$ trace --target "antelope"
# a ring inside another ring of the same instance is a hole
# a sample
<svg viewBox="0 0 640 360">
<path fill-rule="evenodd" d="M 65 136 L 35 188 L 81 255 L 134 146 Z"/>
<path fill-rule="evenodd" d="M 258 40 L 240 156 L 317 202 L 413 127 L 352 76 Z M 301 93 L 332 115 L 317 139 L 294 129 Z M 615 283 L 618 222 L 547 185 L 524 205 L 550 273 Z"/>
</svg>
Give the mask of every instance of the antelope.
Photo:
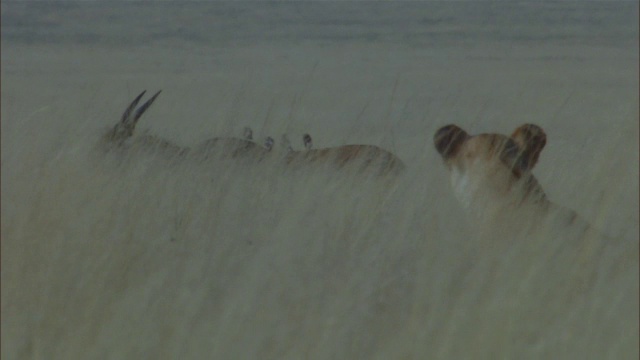
<svg viewBox="0 0 640 360">
<path fill-rule="evenodd" d="M 136 109 L 138 104 L 146 92 L 146 89 L 136 97 L 125 110 L 119 122 L 109 131 L 103 137 L 103 142 L 111 148 L 136 148 L 150 150 L 158 150 L 181 155 L 185 154 L 189 150 L 183 148 L 168 141 L 148 134 L 143 134 L 133 137 L 136 126 L 141 117 L 161 93 L 161 90 L 156 93 L 140 107 Z"/>
<path fill-rule="evenodd" d="M 253 133 L 250 127 L 244 127 L 243 138 L 213 138 L 205 141 L 195 147 L 194 152 L 198 157 L 207 158 L 212 155 L 234 158 L 248 156 L 260 160 L 270 153 L 274 145 L 274 140 L 270 136 L 265 139 L 263 146 L 253 140 Z"/>
<path fill-rule="evenodd" d="M 589 227 L 574 211 L 552 203 L 547 197 L 543 189 L 531 171 L 537 163 L 541 152 L 546 145 L 547 139 L 544 129 L 532 124 L 524 124 L 516 129 L 509 137 L 499 134 L 481 134 L 472 136 L 456 125 L 448 125 L 441 128 L 434 135 L 435 148 L 441 156 L 450 175 L 450 181 L 456 196 L 466 210 L 470 212 L 475 219 L 485 222 L 490 219 L 496 220 L 500 215 L 507 216 L 515 214 L 517 210 L 524 208 L 535 210 L 531 215 L 546 216 L 554 210 L 556 216 L 568 226 L 577 222 Z"/>
<path fill-rule="evenodd" d="M 289 164 L 331 164 L 339 168 L 350 166 L 354 166 L 363 171 L 372 170 L 380 175 L 391 174 L 398 174 L 404 170 L 405 166 L 399 158 L 390 152 L 374 145 L 363 145 L 357 144 L 326 148 L 314 149 L 311 136 L 308 134 L 303 134 L 303 142 L 305 150 L 297 151 L 293 150 L 286 136 L 283 136 L 283 144 L 287 144 L 287 151 L 286 162 Z"/>
<path fill-rule="evenodd" d="M 119 122 L 103 136 L 103 140 L 110 148 L 138 148 L 149 151 L 157 151 L 180 157 L 190 156 L 201 159 L 205 159 L 215 154 L 220 156 L 233 158 L 243 156 L 256 157 L 260 159 L 272 150 L 275 141 L 268 136 L 262 146 L 253 140 L 253 131 L 248 127 L 244 128 L 243 138 L 226 137 L 209 139 L 192 148 L 182 147 L 167 140 L 151 135 L 146 134 L 134 135 L 135 128 L 140 118 L 157 98 L 161 92 L 160 90 L 136 110 L 138 104 L 146 92 L 146 89 L 136 97 L 125 110 Z"/>
</svg>

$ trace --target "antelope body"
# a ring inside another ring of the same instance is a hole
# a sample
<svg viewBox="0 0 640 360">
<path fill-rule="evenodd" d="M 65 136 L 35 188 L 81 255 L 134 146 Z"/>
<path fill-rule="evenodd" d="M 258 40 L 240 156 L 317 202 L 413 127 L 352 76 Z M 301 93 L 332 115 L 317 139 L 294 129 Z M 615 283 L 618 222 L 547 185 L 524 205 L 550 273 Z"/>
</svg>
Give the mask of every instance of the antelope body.
<svg viewBox="0 0 640 360">
<path fill-rule="evenodd" d="M 142 91 L 131 103 L 126 109 L 118 123 L 104 135 L 103 142 L 111 149 L 125 149 L 130 150 L 137 149 L 145 151 L 159 152 L 167 155 L 183 157 L 191 157 L 197 159 L 207 159 L 214 155 L 233 158 L 242 157 L 261 159 L 269 153 L 273 146 L 273 139 L 268 136 L 264 146 L 253 141 L 253 131 L 248 127 L 244 129 L 244 138 L 223 137 L 206 140 L 193 148 L 183 147 L 164 139 L 149 134 L 134 134 L 137 123 L 141 117 L 156 99 L 162 91 L 159 91 L 137 109 L 136 108 L 146 91 Z"/>
<path fill-rule="evenodd" d="M 305 134 L 302 139 L 306 150 L 296 151 L 289 146 L 286 158 L 287 163 L 295 165 L 303 165 L 324 164 L 336 166 L 337 168 L 352 167 L 360 171 L 371 171 L 377 175 L 397 174 L 403 171 L 405 166 L 399 158 L 390 152 L 377 146 L 371 145 L 362 145 L 358 144 L 316 149 L 312 148 L 312 140 L 310 134 Z M 285 138 L 285 143 L 289 141 Z"/>
<path fill-rule="evenodd" d="M 261 145 L 253 140 L 252 130 L 247 127 L 244 130 L 244 138 L 214 138 L 206 140 L 194 148 L 194 154 L 200 158 L 207 158 L 211 156 L 217 156 L 225 158 L 234 158 L 245 157 L 260 160 L 267 156 L 271 151 L 273 147 L 273 140 L 270 136 L 266 138 L 264 145 Z"/>
<path fill-rule="evenodd" d="M 214 157 L 229 158 L 243 158 L 261 161 L 271 155 L 274 143 L 272 137 L 267 137 L 263 145 L 253 141 L 253 131 L 249 128 L 244 129 L 244 138 L 225 137 L 209 139 L 192 148 L 180 146 L 169 141 L 152 135 L 144 134 L 135 134 L 136 126 L 139 120 L 159 95 L 160 91 L 156 93 L 141 106 L 137 107 L 146 91 L 142 91 L 131 103 L 126 109 L 118 123 L 104 135 L 103 139 L 109 148 L 132 150 L 137 149 L 145 151 L 160 152 L 171 156 L 186 157 L 201 160 Z M 333 165 L 339 168 L 350 166 L 361 171 L 371 171 L 379 175 L 400 173 L 404 168 L 402 161 L 393 154 L 379 147 L 372 145 L 348 145 L 330 148 L 313 149 L 311 135 L 305 134 L 303 138 L 305 150 L 299 151 L 293 150 L 289 144 L 284 160 L 286 164 L 322 164 Z"/>
</svg>

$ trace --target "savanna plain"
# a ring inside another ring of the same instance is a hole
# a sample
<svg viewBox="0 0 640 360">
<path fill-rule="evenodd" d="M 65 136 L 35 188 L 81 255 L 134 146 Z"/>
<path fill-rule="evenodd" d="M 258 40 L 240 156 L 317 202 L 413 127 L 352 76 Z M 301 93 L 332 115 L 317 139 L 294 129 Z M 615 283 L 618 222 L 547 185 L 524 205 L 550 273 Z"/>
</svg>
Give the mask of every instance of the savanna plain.
<svg viewBox="0 0 640 360">
<path fill-rule="evenodd" d="M 496 3 L 492 2 L 322 3 L 34 2 L 2 1 L 1 211 L 1 356 L 6 359 L 635 359 L 639 356 L 638 242 L 639 98 L 637 2 Z M 566 228 L 539 228 L 526 222 L 487 226 L 474 224 L 454 196 L 445 167 L 432 142 L 437 129 L 452 122 L 473 133 L 494 132 L 508 134 L 523 123 L 534 123 L 545 129 L 549 141 L 534 172 L 551 201 L 575 210 L 601 233 L 603 247 L 576 257 Z M 274 159 L 258 162 L 220 157 L 206 162 L 175 161 L 150 152 L 105 152 L 98 142 L 119 120 L 128 104 L 144 90 L 163 91 L 141 119 L 134 135 L 153 135 L 187 148 L 212 137 L 239 137 L 248 125 L 259 142 L 269 135 L 275 139 L 274 156 L 284 152 L 280 136 L 287 134 L 295 150 L 303 150 L 302 134 L 310 133 L 317 148 L 356 144 L 373 144 L 396 154 L 406 166 L 402 173 L 383 178 L 366 171 L 344 171 L 331 166 L 289 167 Z M 535 231 L 513 232 L 521 226 Z"/>
</svg>

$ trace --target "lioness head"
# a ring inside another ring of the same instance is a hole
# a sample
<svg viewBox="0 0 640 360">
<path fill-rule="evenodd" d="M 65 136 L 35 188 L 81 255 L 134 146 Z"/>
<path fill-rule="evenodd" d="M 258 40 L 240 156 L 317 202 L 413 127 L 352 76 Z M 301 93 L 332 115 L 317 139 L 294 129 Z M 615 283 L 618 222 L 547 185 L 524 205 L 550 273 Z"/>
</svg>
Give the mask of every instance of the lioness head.
<svg viewBox="0 0 640 360">
<path fill-rule="evenodd" d="M 435 147 L 442 157 L 450 173 L 452 186 L 456 195 L 465 207 L 475 212 L 490 211 L 507 204 L 520 206 L 524 201 L 545 202 L 544 192 L 531 172 L 536 163 L 542 150 L 546 144 L 546 135 L 540 127 L 530 124 L 526 124 L 517 128 L 511 136 L 496 134 L 485 134 L 471 135 L 456 125 L 448 125 L 439 129 L 434 136 Z"/>
</svg>

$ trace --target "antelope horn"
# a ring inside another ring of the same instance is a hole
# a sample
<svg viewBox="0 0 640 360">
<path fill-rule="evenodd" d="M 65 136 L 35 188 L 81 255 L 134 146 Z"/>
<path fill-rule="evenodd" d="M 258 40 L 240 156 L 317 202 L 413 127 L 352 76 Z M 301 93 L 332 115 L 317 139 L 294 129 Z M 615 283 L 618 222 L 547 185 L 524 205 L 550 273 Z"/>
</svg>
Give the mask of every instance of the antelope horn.
<svg viewBox="0 0 640 360">
<path fill-rule="evenodd" d="M 151 105 L 155 100 L 161 92 L 163 90 L 160 90 L 155 94 L 137 110 L 134 116 L 133 122 L 134 126 L 142 115 Z M 140 97 L 144 92 L 135 100 L 134 99 L 134 103 L 138 104 L 137 103 Z"/>
<path fill-rule="evenodd" d="M 123 124 L 128 123 L 132 112 L 139 102 L 142 97 L 146 92 L 146 90 L 144 90 L 137 96 L 127 108 L 123 114 L 121 119 L 121 123 Z"/>
</svg>

